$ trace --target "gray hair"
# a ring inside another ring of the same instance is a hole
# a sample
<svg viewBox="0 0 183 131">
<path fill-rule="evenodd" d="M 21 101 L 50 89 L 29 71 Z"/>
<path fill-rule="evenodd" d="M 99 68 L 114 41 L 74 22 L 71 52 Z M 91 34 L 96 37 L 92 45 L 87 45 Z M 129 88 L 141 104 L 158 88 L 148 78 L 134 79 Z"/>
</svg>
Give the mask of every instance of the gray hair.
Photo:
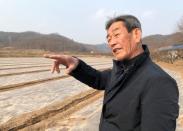
<svg viewBox="0 0 183 131">
<path fill-rule="evenodd" d="M 131 32 L 133 29 L 138 28 L 141 30 L 141 24 L 139 20 L 134 16 L 130 15 L 122 15 L 115 17 L 110 19 L 110 20 L 107 21 L 105 29 L 108 30 L 113 23 L 115 22 L 119 22 L 120 21 L 124 23 L 124 25 L 128 31 L 129 32 Z"/>
</svg>

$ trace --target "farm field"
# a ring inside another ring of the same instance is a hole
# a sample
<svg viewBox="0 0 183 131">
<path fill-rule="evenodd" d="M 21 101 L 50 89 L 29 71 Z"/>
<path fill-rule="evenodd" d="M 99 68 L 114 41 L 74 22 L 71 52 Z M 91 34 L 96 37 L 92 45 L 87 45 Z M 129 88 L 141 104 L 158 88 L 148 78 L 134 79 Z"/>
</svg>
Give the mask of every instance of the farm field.
<svg viewBox="0 0 183 131">
<path fill-rule="evenodd" d="M 71 77 L 65 74 L 65 67 L 63 66 L 59 67 L 62 69 L 60 74 L 51 74 L 50 69 L 52 64 L 52 60 L 47 59 L 43 58 L 33 58 L 0 58 L 0 126 L 0 130 L 42 130 L 53 131 L 57 130 L 70 131 L 97 131 L 99 122 L 102 105 L 103 96 L 103 92 L 94 90 L 86 85 Z M 176 80 L 179 88 L 180 94 L 180 99 L 179 103 L 180 107 L 180 114 L 177 125 L 177 131 L 183 131 L 183 80 L 183 61 L 178 61 L 173 64 L 169 64 L 161 62 L 157 63 Z M 83 60 L 93 67 L 100 70 L 110 68 L 112 67 L 112 63 L 111 58 L 103 57 L 81 57 L 82 61 Z"/>
</svg>

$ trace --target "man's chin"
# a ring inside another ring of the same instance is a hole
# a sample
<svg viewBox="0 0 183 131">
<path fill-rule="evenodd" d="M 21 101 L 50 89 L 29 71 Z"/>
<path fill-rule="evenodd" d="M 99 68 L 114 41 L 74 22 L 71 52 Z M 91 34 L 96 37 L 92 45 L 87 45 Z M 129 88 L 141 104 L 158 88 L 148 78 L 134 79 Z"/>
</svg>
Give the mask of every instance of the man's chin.
<svg viewBox="0 0 183 131">
<path fill-rule="evenodd" d="M 114 58 L 118 61 L 122 61 L 126 58 L 123 56 L 117 56 Z"/>
</svg>

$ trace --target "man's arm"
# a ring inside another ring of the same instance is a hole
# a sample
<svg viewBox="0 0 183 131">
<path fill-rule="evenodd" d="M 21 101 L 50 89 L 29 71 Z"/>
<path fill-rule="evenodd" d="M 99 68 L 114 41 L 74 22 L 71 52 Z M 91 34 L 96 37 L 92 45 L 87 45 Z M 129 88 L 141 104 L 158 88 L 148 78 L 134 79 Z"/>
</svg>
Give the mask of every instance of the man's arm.
<svg viewBox="0 0 183 131">
<path fill-rule="evenodd" d="M 66 55 L 54 54 L 45 54 L 44 57 L 47 58 L 53 59 L 54 61 L 52 68 L 52 72 L 53 74 L 56 70 L 57 73 L 60 73 L 59 65 L 61 64 L 65 66 L 66 66 L 66 73 L 70 75 L 71 75 L 80 81 L 96 89 L 100 90 L 104 90 L 107 82 L 110 75 L 110 70 L 103 71 L 99 71 L 93 68 L 82 61 L 75 57 L 70 56 Z"/>
<path fill-rule="evenodd" d="M 70 74 L 71 75 L 80 81 L 84 83 L 93 88 L 100 90 L 104 90 L 109 79 L 111 70 L 99 71 L 95 69 L 83 62 L 84 61 L 79 60 L 79 64 L 78 65 Z"/>
<path fill-rule="evenodd" d="M 176 120 L 178 116 L 179 111 L 178 100 L 179 95 L 178 88 L 176 82 L 172 79 L 168 77 L 155 77 L 157 78 L 153 78 L 149 81 L 146 89 L 147 89 L 144 93 L 142 99 L 142 109 L 141 131 L 175 131 L 176 125 Z"/>
</svg>

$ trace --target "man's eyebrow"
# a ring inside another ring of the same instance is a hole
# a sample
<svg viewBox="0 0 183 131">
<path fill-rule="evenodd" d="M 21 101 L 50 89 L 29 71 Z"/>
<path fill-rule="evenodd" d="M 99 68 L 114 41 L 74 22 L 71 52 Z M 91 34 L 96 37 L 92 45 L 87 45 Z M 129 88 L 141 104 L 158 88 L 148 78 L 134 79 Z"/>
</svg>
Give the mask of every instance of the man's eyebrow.
<svg viewBox="0 0 183 131">
<path fill-rule="evenodd" d="M 111 31 L 114 32 L 116 31 L 119 30 L 118 26 L 117 28 L 115 28 Z M 110 37 L 109 36 L 109 34 L 107 34 L 106 38 Z"/>
</svg>

